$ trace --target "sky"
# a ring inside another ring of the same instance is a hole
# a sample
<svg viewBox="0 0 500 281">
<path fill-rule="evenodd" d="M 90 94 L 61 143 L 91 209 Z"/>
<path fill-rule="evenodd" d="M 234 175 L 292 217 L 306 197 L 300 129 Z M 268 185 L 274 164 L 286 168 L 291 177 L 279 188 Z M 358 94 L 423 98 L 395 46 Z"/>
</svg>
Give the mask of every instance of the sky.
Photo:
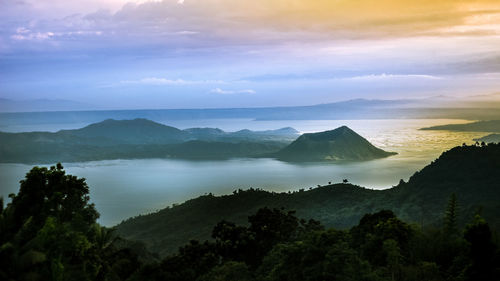
<svg viewBox="0 0 500 281">
<path fill-rule="evenodd" d="M 186 0 L 142 1 L 110 0 L 0 0 L 0 98 L 16 100 L 49 99 L 81 102 L 97 109 L 174 108 L 250 107 L 318 104 L 358 98 L 377 99 L 424 98 L 437 96 L 462 97 L 500 93 L 500 1 L 496 0 Z"/>
</svg>

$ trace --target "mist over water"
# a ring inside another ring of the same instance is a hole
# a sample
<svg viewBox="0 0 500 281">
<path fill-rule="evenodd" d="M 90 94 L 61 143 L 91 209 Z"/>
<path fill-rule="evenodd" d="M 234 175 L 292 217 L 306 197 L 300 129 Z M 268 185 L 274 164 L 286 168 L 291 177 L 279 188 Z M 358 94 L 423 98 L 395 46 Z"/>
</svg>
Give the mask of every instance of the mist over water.
<svg viewBox="0 0 500 281">
<path fill-rule="evenodd" d="M 242 129 L 263 130 L 291 126 L 303 133 L 330 130 L 345 124 L 377 146 L 387 151 L 399 152 L 397 156 L 365 162 L 292 164 L 270 159 L 234 159 L 222 161 L 193 161 L 162 159 L 116 160 L 78 163 L 62 163 L 68 173 L 86 178 L 91 190 L 91 199 L 101 214 L 100 223 L 109 226 L 116 224 L 129 217 L 154 211 L 210 192 L 217 195 L 231 193 L 234 189 L 260 188 L 279 192 L 313 187 L 331 182 L 339 182 L 345 178 L 354 184 L 376 189 L 390 188 L 398 183 L 400 179 L 407 180 L 415 171 L 419 170 L 436 158 L 444 151 L 465 142 L 472 143 L 472 139 L 487 134 L 479 132 L 420 131 L 418 128 L 435 125 L 468 122 L 464 120 L 303 120 L 256 121 L 244 119 L 209 119 L 205 120 L 174 121 L 162 123 L 182 129 L 192 127 L 217 127 L 227 131 L 234 131 Z M 9 193 L 18 192 L 19 182 L 33 165 L 19 164 L 0 164 L 0 195 L 7 197 Z M 38 126 L 33 125 L 30 130 L 42 130 L 58 131 L 57 124 L 43 124 Z M 74 124 L 75 128 L 82 127 L 81 123 Z M 68 124 L 64 129 L 72 127 Z"/>
</svg>

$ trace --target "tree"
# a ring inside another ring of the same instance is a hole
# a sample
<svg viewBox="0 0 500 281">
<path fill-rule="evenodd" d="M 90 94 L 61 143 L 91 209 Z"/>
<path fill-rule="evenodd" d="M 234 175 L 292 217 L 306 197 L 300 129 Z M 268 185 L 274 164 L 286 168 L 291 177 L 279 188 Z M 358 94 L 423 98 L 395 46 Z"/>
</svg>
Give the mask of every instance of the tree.
<svg viewBox="0 0 500 281">
<path fill-rule="evenodd" d="M 188 244 L 180 248 L 178 254 L 165 258 L 162 262 L 159 269 L 162 273 L 162 278 L 159 280 L 173 280 L 171 281 L 195 280 L 201 276 L 206 274 L 219 264 L 219 257 L 216 253 L 214 244 L 207 242 L 201 243 L 195 240 L 191 240 Z"/>
<path fill-rule="evenodd" d="M 237 226 L 233 223 L 222 220 L 215 226 L 212 232 L 212 236 L 215 240 L 215 247 L 217 252 L 224 260 L 243 261 L 249 263 L 251 263 L 256 244 L 254 233 L 248 230 L 248 228 L 243 226 Z"/>
<path fill-rule="evenodd" d="M 360 251 L 362 257 L 368 260 L 372 265 L 387 266 L 387 253 L 384 249 L 384 242 L 390 239 L 396 241 L 402 257 L 408 257 L 410 253 L 410 241 L 413 236 L 413 231 L 410 226 L 396 217 L 392 211 L 387 210 L 383 210 L 374 214 L 367 214 L 361 219 L 359 225 L 352 228 L 350 232 L 352 237 L 352 246 Z"/>
<path fill-rule="evenodd" d="M 477 214 L 471 224 L 467 225 L 464 233 L 464 237 L 470 244 L 470 249 L 469 256 L 471 260 L 470 266 L 466 268 L 465 272 L 466 280 L 474 280 L 489 281 L 498 280 L 498 273 L 495 269 L 496 264 L 495 263 L 496 246 L 494 244 L 492 240 L 492 234 L 488 223 Z"/>
<path fill-rule="evenodd" d="M 243 281 L 250 281 L 254 280 L 248 268 L 248 266 L 244 263 L 231 261 L 215 267 L 208 273 L 200 277 L 198 281 L 236 281 L 234 280 Z"/>
<path fill-rule="evenodd" d="M 444 218 L 444 234 L 447 236 L 453 236 L 457 235 L 458 231 L 457 222 L 458 210 L 458 206 L 457 197 L 455 193 L 452 193 L 449 199 Z"/>
<path fill-rule="evenodd" d="M 358 253 L 353 249 L 349 247 L 349 233 L 345 231 L 340 231 L 331 229 L 324 231 L 316 231 L 301 240 L 276 245 L 270 253 L 265 257 L 262 265 L 258 271 L 258 280 L 269 280 L 306 281 L 329 280 L 372 280 L 370 276 L 370 267 L 368 263 L 360 259 Z"/>
<path fill-rule="evenodd" d="M 8 205 L 12 209 L 14 218 L 17 223 L 14 228 L 19 228 L 23 222 L 27 221 L 31 217 L 36 228 L 42 227 L 48 217 L 54 217 L 61 223 L 69 223 L 76 228 L 83 230 L 89 229 L 95 222 L 99 215 L 95 209 L 94 204 L 90 204 L 89 189 L 84 178 L 78 178 L 74 176 L 66 174 L 61 164 L 57 164 L 57 166 L 53 166 L 48 169 L 44 167 L 34 167 L 21 182 L 19 193 L 12 198 L 12 203 Z"/>
<path fill-rule="evenodd" d="M 253 232 L 257 242 L 256 246 L 253 250 L 256 258 L 251 265 L 255 266 L 259 264 L 261 260 L 272 248 L 275 245 L 279 242 L 284 242 L 288 241 L 296 235 L 299 225 L 299 220 L 295 216 L 293 211 L 285 212 L 278 209 L 260 208 L 256 214 L 249 217 L 248 220 L 250 224 L 249 231 Z"/>
<path fill-rule="evenodd" d="M 373 214 L 365 214 L 361 219 L 358 225 L 352 228 L 350 231 L 352 238 L 352 243 L 355 248 L 361 247 L 361 245 L 365 243 L 368 234 L 374 233 L 376 227 L 379 223 L 396 217 L 392 211 L 388 210 L 382 210 L 378 212 Z"/>
<path fill-rule="evenodd" d="M 100 226 L 95 222 L 99 215 L 90 201 L 89 192 L 85 179 L 66 174 L 61 164 L 48 168 L 34 167 L 21 182 L 19 192 L 11 197 L 13 201 L 4 208 L 0 206 L 0 262 L 3 266 L 0 270 L 0 279 L 7 280 L 20 278 L 22 280 L 107 280 L 110 275 L 125 277 L 129 276 L 138 266 L 132 266 L 134 262 L 133 255 L 125 255 L 111 246 L 114 240 L 111 230 Z M 124 259 L 128 262 L 126 267 L 118 267 L 118 261 L 123 264 Z"/>
<path fill-rule="evenodd" d="M 400 249 L 397 242 L 392 239 L 388 239 L 383 242 L 383 248 L 386 254 L 386 260 L 387 266 L 391 274 L 391 281 L 394 281 L 399 270 L 400 264 L 401 255 L 400 253 Z"/>
</svg>

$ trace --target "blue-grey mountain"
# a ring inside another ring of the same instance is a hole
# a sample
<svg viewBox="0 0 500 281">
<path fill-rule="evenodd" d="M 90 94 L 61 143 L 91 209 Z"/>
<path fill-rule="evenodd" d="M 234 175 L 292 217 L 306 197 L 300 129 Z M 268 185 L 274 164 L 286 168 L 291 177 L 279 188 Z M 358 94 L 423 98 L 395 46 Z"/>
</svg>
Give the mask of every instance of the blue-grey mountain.
<svg viewBox="0 0 500 281">
<path fill-rule="evenodd" d="M 292 128 L 264 131 L 257 131 L 243 130 L 236 132 L 226 132 L 219 129 L 209 128 L 194 128 L 182 130 L 145 119 L 123 120 L 108 119 L 101 122 L 92 124 L 80 129 L 70 130 L 62 130 L 54 133 L 46 132 L 8 133 L 0 132 L 0 162 L 15 163 L 40 163 L 71 162 L 118 159 L 163 158 L 200 159 L 225 159 L 239 157 L 253 157 L 277 151 L 296 139 L 299 133 Z"/>
<path fill-rule="evenodd" d="M 446 130 L 450 131 L 473 132 L 500 132 L 500 120 L 490 120 L 486 121 L 480 121 L 462 124 L 453 124 L 441 125 L 423 128 L 420 130 Z"/>
</svg>

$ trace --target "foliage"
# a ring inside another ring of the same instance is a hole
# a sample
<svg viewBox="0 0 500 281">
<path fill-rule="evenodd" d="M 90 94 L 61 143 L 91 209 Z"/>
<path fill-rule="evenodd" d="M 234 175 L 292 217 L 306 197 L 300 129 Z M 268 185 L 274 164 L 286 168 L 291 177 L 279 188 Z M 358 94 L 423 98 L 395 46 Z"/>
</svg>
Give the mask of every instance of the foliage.
<svg viewBox="0 0 500 281">
<path fill-rule="evenodd" d="M 115 240 L 112 229 L 105 228 L 97 224 L 96 220 L 99 215 L 93 205 L 89 203 L 89 189 L 84 179 L 65 174 L 62 165 L 58 164 L 49 169 L 45 168 L 34 167 L 21 182 L 20 189 L 17 195 L 11 195 L 12 202 L 4 208 L 0 208 L 0 265 L 0 280 L 123 280 L 134 272 L 139 266 L 134 253 L 115 248 L 113 244 Z"/>
<path fill-rule="evenodd" d="M 434 213 L 437 223 L 426 227 L 409 224 L 388 209 L 365 213 L 353 227 L 342 229 L 324 227 L 319 221 L 298 219 L 295 212 L 282 208 L 265 207 L 257 209 L 247 217 L 246 223 L 237 223 L 226 220 L 215 222 L 211 228 L 212 240 L 192 240 L 159 260 L 143 252 L 145 248 L 117 237 L 114 230 L 96 224 L 98 214 L 89 199 L 89 189 L 84 180 L 65 173 L 61 164 L 49 169 L 36 167 L 26 175 L 17 194 L 11 196 L 12 201 L 5 206 L 0 199 L 0 280 L 86 280 L 113 281 L 117 280 L 176 281 L 242 280 L 287 281 L 355 280 L 370 281 L 388 280 L 409 281 L 426 280 L 433 281 L 456 280 L 466 281 L 485 280 L 500 280 L 500 254 L 495 234 L 487 220 L 478 214 L 462 223 L 455 206 L 467 206 L 457 198 L 469 198 L 458 192 L 442 202 L 441 210 Z M 389 193 L 396 198 L 402 194 L 408 195 L 407 188 L 417 193 L 427 178 L 437 171 L 446 172 L 445 165 L 437 161 Z M 249 192 L 237 192 L 228 199 L 241 197 L 242 201 L 225 201 L 227 210 L 235 209 L 235 204 L 249 204 L 240 208 L 249 209 L 250 199 L 267 200 L 268 193 L 255 190 Z M 342 201 L 374 193 L 357 190 L 342 183 L 339 195 Z M 270 194 L 276 200 L 293 198 L 292 194 Z M 477 181 L 480 177 L 472 167 L 472 179 Z M 445 156 L 455 160 L 455 151 Z M 324 196 L 323 189 L 311 190 Z M 297 192 L 305 199 L 309 192 Z M 476 182 L 481 190 L 485 182 Z M 486 170 L 481 173 L 488 176 L 490 171 Z M 320 203 L 325 203 L 330 198 L 324 198 Z M 188 210 L 182 204 L 179 210 Z M 444 220 L 438 215 L 444 213 Z M 196 204 L 196 200 L 187 204 Z M 311 197 L 318 200 L 322 197 Z"/>
<path fill-rule="evenodd" d="M 435 228 L 443 224 L 443 214 L 452 194 L 456 194 L 460 204 L 453 207 L 454 215 L 447 218 L 454 220 L 451 224 L 455 236 L 461 236 L 459 229 L 463 228 L 474 216 L 478 209 L 494 231 L 500 231 L 500 190 L 498 186 L 500 179 L 500 145 L 491 144 L 482 147 L 478 146 L 457 147 L 445 152 L 436 160 L 412 176 L 408 182 L 401 181 L 397 186 L 384 190 L 373 190 L 350 184 L 330 184 L 301 191 L 300 190 L 283 193 L 267 192 L 259 189 L 237 190 L 232 194 L 220 196 L 206 195 L 158 212 L 128 219 L 117 226 L 117 232 L 125 238 L 144 242 L 150 250 L 156 251 L 162 256 L 174 253 L 178 247 L 193 239 L 204 241 L 211 238 L 211 228 L 223 218 L 238 225 L 245 225 L 248 217 L 263 207 L 294 210 L 299 218 L 311 218 L 321 221 L 324 226 L 340 229 L 348 229 L 356 225 L 365 213 L 375 213 L 382 210 L 391 210 L 402 220 L 426 229 Z"/>
<path fill-rule="evenodd" d="M 457 245 L 464 248 L 455 256 L 447 256 L 448 260 L 437 256 L 428 255 L 436 245 L 444 249 L 440 244 L 450 238 L 444 230 L 446 225 L 442 225 L 438 235 L 433 231 L 424 231 L 412 227 L 399 219 L 390 211 L 386 210 L 364 216 L 356 227 L 346 230 L 305 228 L 292 213 L 281 210 L 264 208 L 248 218 L 249 226 L 239 226 L 226 221 L 219 222 L 213 229 L 214 242 L 206 241 L 202 243 L 194 241 L 183 247 L 175 254 L 167 256 L 161 263 L 146 266 L 134 276 L 135 280 L 197 280 L 201 281 L 214 280 L 316 281 L 325 280 L 416 280 L 497 280 L 500 267 L 498 262 L 499 254 L 486 222 L 482 218 L 477 218 L 465 228 L 464 234 Z M 436 243 L 425 243 L 434 239 Z"/>
<path fill-rule="evenodd" d="M 445 233 L 451 236 L 457 234 L 457 223 L 458 209 L 457 198 L 455 193 L 453 193 L 450 198 L 448 202 L 448 206 L 447 206 L 444 220 L 445 230 L 444 228 Z"/>
</svg>

